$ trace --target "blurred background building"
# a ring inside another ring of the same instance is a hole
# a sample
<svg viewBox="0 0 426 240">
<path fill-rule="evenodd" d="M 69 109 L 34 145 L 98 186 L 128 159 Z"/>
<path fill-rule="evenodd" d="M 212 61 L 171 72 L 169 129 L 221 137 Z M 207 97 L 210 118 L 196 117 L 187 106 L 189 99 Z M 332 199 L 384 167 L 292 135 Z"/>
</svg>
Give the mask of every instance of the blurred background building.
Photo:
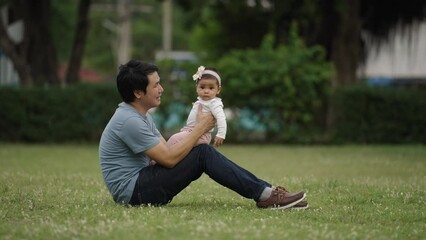
<svg viewBox="0 0 426 240">
<path fill-rule="evenodd" d="M 363 35 L 365 41 L 367 45 L 368 55 L 364 66 L 359 67 L 359 76 L 367 79 L 369 83 L 374 85 L 405 84 L 426 84 L 426 22 L 421 22 L 409 28 L 398 27 L 393 31 L 391 39 L 377 47 L 368 35 Z"/>
</svg>

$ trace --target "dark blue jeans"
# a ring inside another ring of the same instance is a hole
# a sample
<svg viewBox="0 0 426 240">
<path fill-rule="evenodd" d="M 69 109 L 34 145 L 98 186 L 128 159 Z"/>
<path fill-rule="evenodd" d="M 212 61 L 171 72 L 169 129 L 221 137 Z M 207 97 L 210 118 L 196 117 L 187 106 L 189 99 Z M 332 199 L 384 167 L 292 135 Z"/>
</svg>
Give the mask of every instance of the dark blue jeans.
<svg viewBox="0 0 426 240">
<path fill-rule="evenodd" d="M 236 192 L 242 196 L 257 201 L 265 187 L 270 187 L 270 184 L 258 178 L 254 175 L 231 161 L 212 147 L 206 144 L 202 144 L 193 148 L 187 156 L 173 168 L 165 168 L 158 164 L 143 168 L 140 172 L 130 203 L 132 205 L 148 204 L 155 205 L 163 205 L 169 203 L 173 198 L 193 181 L 198 179 L 204 172 L 212 179 L 218 183 Z"/>
</svg>

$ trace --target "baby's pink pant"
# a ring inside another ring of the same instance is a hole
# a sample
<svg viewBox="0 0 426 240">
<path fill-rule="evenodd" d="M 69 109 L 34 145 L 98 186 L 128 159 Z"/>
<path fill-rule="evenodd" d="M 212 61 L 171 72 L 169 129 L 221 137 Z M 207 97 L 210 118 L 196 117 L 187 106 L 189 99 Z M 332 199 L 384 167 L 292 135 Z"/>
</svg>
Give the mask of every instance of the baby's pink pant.
<svg viewBox="0 0 426 240">
<path fill-rule="evenodd" d="M 193 128 L 184 127 L 186 128 L 182 128 L 181 131 L 171 136 L 168 140 L 166 145 L 169 146 L 171 146 L 183 140 L 184 139 L 191 133 L 192 129 Z M 196 145 L 205 144 L 210 144 L 211 140 L 211 133 L 209 132 L 205 133 L 198 139 Z"/>
</svg>

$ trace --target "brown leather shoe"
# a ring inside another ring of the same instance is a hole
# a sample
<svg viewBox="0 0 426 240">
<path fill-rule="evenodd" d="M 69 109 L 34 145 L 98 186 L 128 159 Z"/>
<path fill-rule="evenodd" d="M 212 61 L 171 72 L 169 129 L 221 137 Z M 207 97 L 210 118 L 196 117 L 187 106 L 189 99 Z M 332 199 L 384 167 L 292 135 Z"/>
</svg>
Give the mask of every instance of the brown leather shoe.
<svg viewBox="0 0 426 240">
<path fill-rule="evenodd" d="M 308 202 L 305 199 L 301 201 L 295 205 L 290 208 L 294 209 L 307 209 L 309 206 Z M 290 192 L 287 189 L 281 186 L 277 186 L 276 189 L 279 190 L 286 192 Z"/>
<path fill-rule="evenodd" d="M 257 202 L 256 205 L 257 207 L 261 208 L 282 209 L 286 209 L 292 207 L 303 200 L 305 198 L 306 194 L 303 192 L 291 193 L 277 188 L 272 190 L 271 196 L 267 199 L 266 200 Z"/>
</svg>

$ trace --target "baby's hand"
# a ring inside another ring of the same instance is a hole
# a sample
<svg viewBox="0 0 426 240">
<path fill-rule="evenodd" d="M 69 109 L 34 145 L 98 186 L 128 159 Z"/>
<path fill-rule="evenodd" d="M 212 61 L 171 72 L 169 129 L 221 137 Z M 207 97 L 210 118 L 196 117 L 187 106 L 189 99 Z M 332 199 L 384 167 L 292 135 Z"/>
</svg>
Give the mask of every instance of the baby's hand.
<svg viewBox="0 0 426 240">
<path fill-rule="evenodd" d="M 218 147 L 223 144 L 224 139 L 223 139 L 219 137 L 215 137 L 214 144 L 215 147 Z"/>
</svg>

